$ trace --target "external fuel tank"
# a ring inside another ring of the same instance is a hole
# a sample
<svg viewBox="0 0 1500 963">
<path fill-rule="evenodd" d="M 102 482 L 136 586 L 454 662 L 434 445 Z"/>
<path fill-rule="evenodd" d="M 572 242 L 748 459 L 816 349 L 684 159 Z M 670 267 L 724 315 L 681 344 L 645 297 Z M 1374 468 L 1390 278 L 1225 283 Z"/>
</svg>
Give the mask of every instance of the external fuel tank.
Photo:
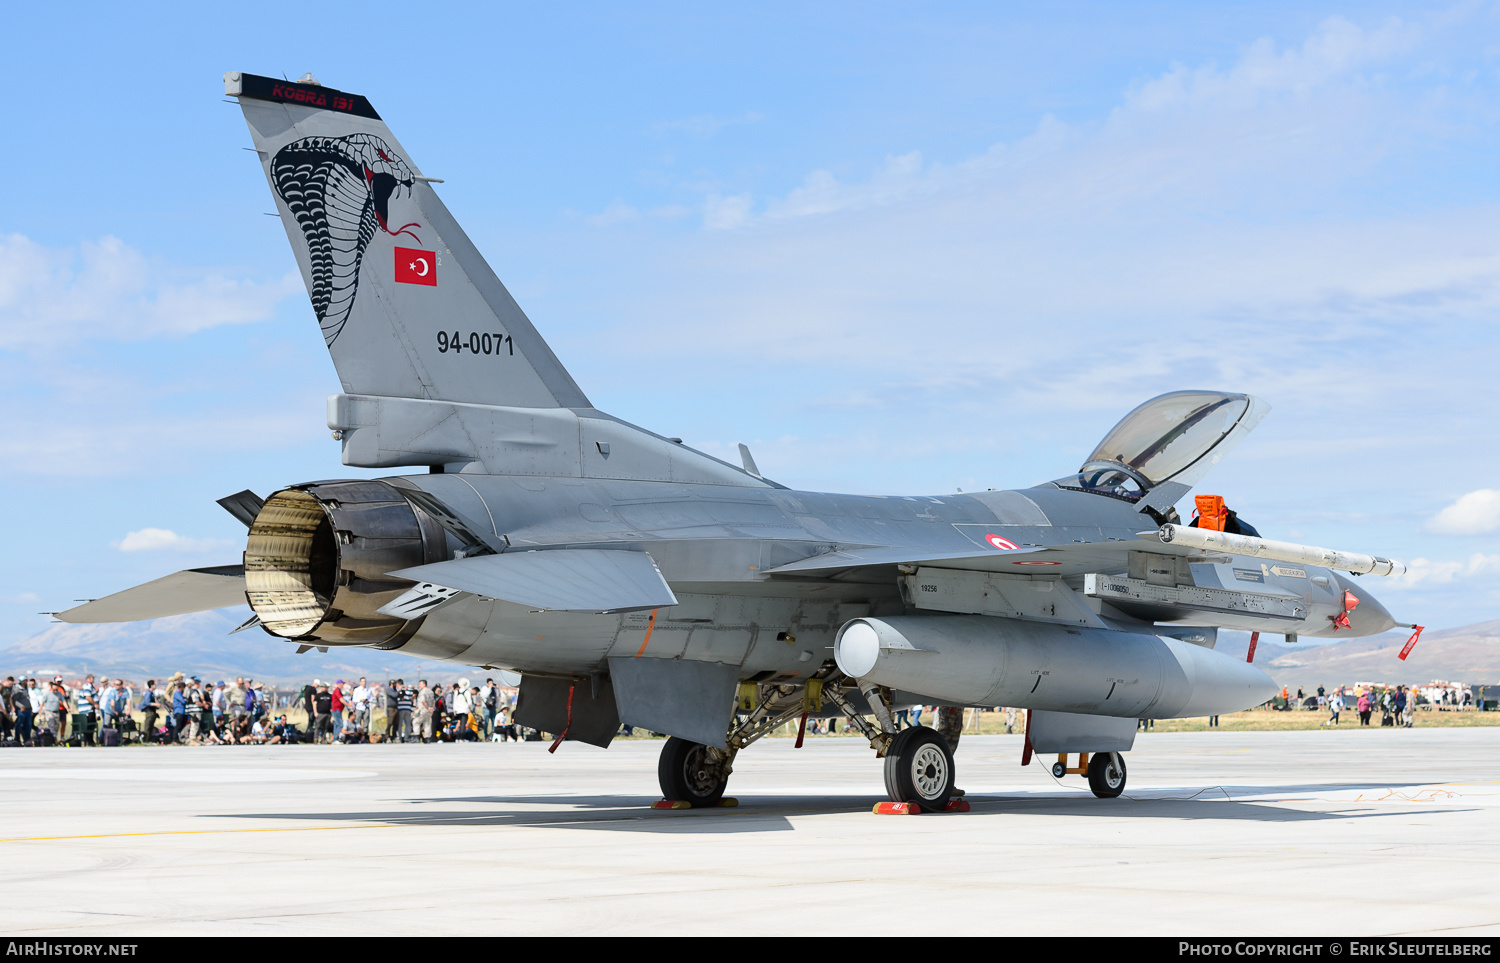
<svg viewBox="0 0 1500 963">
<path fill-rule="evenodd" d="M 1018 707 L 1135 718 L 1168 718 L 1225 713 L 1246 709 L 1270 699 L 1278 689 L 1272 679 L 1254 666 L 1195 644 L 1152 634 L 982 616 L 913 616 L 855 619 L 840 629 L 834 655 L 841 670 L 855 679 L 921 694 L 940 704 Z"/>
</svg>

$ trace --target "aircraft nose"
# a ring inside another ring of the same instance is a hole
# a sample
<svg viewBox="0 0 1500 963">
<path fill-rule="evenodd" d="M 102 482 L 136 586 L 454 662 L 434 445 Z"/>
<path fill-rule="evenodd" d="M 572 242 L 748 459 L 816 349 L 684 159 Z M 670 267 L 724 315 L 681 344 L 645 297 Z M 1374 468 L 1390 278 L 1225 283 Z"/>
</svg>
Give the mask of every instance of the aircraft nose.
<svg viewBox="0 0 1500 963">
<path fill-rule="evenodd" d="M 1340 591 L 1351 592 L 1360 602 L 1348 615 L 1351 629 L 1354 636 L 1365 636 L 1378 634 L 1396 626 L 1397 622 L 1369 588 L 1368 584 L 1374 581 L 1377 576 L 1367 576 L 1357 581 L 1334 572 Z"/>
</svg>

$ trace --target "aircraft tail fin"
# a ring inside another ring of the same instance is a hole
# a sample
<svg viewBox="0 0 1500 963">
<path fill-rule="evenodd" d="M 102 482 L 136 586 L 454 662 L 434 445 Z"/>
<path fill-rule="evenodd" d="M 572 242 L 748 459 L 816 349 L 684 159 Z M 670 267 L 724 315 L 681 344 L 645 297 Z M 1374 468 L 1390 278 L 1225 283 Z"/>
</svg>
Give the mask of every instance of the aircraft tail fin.
<svg viewBox="0 0 1500 963">
<path fill-rule="evenodd" d="M 590 403 L 438 197 L 434 189 L 365 98 L 321 86 L 309 75 L 295 83 L 235 71 L 225 74 L 225 92 L 240 103 L 345 393 L 529 408 L 590 408 Z"/>
</svg>

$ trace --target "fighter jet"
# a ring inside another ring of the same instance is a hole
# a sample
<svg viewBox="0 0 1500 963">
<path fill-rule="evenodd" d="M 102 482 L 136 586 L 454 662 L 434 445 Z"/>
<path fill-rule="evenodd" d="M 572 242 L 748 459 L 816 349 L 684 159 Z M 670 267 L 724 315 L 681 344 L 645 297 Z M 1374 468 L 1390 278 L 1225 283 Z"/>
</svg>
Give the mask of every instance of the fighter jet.
<svg viewBox="0 0 1500 963">
<path fill-rule="evenodd" d="M 1191 525 L 1173 508 L 1262 418 L 1269 406 L 1246 393 L 1174 390 L 1131 410 L 1072 474 L 1020 491 L 873 497 L 797 491 L 764 477 L 744 445 L 737 466 L 597 410 L 523 312 L 366 98 L 320 85 L 229 72 L 224 92 L 240 104 L 341 384 L 326 411 L 345 466 L 419 470 L 378 479 L 308 481 L 261 497 L 247 490 L 219 501 L 249 528 L 242 563 L 180 572 L 58 614 L 66 622 L 132 621 L 249 603 L 253 624 L 278 641 L 307 647 L 362 646 L 520 674 L 515 720 L 565 741 L 607 747 L 623 724 L 668 735 L 659 760 L 660 791 L 672 804 L 718 805 L 740 750 L 789 723 L 839 716 L 862 734 L 883 764 L 890 802 L 931 812 L 955 806 L 955 756 L 963 707 L 1019 707 L 1030 715 L 1022 758 L 1057 753 L 1054 775 L 1083 774 L 1098 797 L 1120 796 L 1138 721 L 1234 712 L 1272 699 L 1276 684 L 1252 663 L 1214 651 L 1219 628 L 1295 636 L 1370 635 L 1396 625 L 1381 603 L 1341 573 L 1394 574 L 1400 562 L 1266 540 L 1209 496 Z M 897 725 L 899 709 L 916 704 L 941 705 L 938 728 Z"/>
</svg>

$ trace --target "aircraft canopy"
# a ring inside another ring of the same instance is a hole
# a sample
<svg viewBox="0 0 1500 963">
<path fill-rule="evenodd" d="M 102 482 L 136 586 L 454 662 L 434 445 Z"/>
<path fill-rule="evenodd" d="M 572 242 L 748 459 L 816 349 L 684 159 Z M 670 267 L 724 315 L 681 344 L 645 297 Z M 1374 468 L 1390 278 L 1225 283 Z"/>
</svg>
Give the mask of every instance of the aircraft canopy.
<svg viewBox="0 0 1500 963">
<path fill-rule="evenodd" d="M 1114 495 L 1134 501 L 1164 482 L 1175 481 L 1191 486 L 1258 422 L 1269 407 L 1251 395 L 1199 390 L 1187 390 L 1165 393 L 1138 406 L 1113 427 L 1082 466 L 1078 475 L 1056 481 L 1058 486 Z"/>
</svg>

